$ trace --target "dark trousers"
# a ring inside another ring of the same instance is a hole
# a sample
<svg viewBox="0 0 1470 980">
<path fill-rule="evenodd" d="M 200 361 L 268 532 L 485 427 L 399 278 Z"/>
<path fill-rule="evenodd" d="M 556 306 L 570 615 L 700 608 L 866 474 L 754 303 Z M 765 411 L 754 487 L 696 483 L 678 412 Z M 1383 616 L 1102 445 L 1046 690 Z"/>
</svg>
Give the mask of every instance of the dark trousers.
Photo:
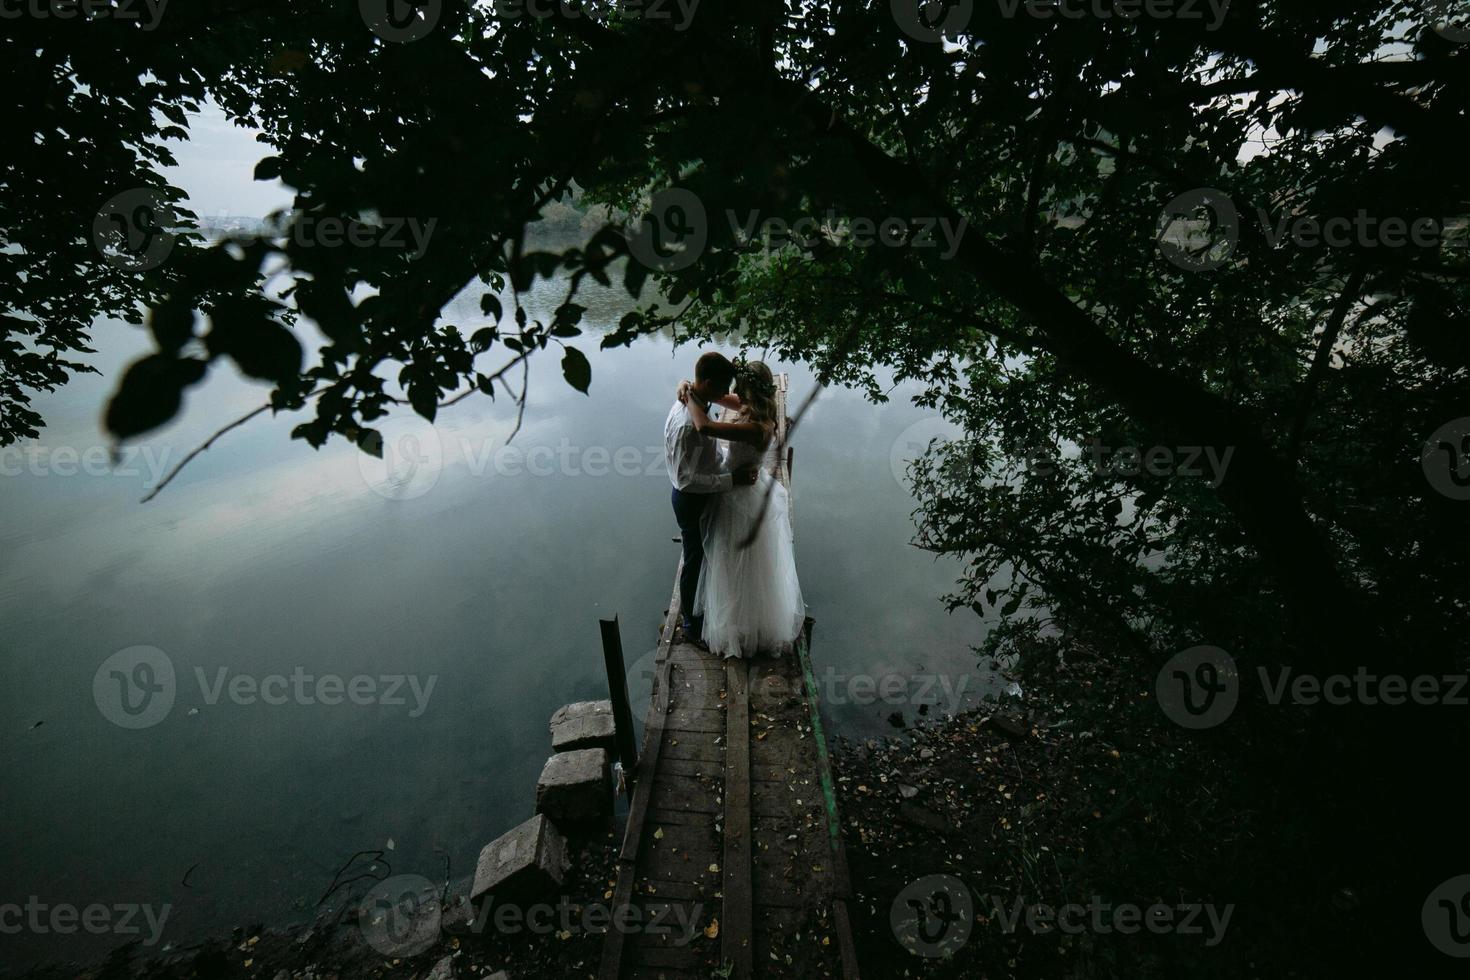
<svg viewBox="0 0 1470 980">
<path fill-rule="evenodd" d="M 701 518 L 710 494 L 682 492 L 676 488 L 672 488 L 672 505 L 682 539 L 683 565 L 679 581 L 681 617 L 685 632 L 695 638 L 702 633 L 702 617 L 694 617 L 693 608 L 704 557 L 701 529 Z"/>
</svg>

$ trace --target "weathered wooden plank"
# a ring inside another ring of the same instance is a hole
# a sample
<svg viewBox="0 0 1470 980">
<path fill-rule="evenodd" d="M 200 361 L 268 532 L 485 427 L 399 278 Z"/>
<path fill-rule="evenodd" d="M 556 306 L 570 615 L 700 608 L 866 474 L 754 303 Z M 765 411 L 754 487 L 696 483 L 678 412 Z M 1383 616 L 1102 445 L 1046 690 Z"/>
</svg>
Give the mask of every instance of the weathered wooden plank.
<svg viewBox="0 0 1470 980">
<path fill-rule="evenodd" d="M 635 882 L 633 895 L 636 900 L 648 900 L 656 898 L 660 900 L 705 904 L 718 901 L 721 890 L 719 880 L 703 883 L 674 880 L 648 879 L 640 877 Z"/>
<path fill-rule="evenodd" d="M 694 761 L 701 761 L 723 764 L 725 752 L 723 741 L 723 733 L 673 732 L 664 741 L 662 748 L 664 758 Z"/>
<path fill-rule="evenodd" d="M 614 909 L 627 907 L 632 898 L 632 886 L 640 842 L 655 782 L 664 735 L 662 720 L 668 706 L 669 671 L 668 655 L 674 643 L 680 610 L 679 575 L 682 570 L 682 558 L 676 568 L 671 598 L 660 639 L 655 671 L 654 692 L 645 722 L 644 743 L 638 763 L 623 845 L 620 855 L 619 874 L 614 890 Z M 613 928 L 605 939 L 599 969 L 599 980 L 620 980 L 626 933 Z"/>
<path fill-rule="evenodd" d="M 713 826 L 707 814 L 651 808 L 648 813 L 647 825 L 653 830 L 672 825 L 684 825 L 700 827 L 706 827 Z"/>
<path fill-rule="evenodd" d="M 714 828 L 718 825 L 708 820 L 685 824 L 668 824 L 656 825 L 651 819 L 646 827 L 643 848 L 649 855 L 649 860 L 657 860 L 656 855 L 665 852 L 680 852 L 694 850 L 716 851 L 722 846 L 721 834 Z"/>
<path fill-rule="evenodd" d="M 733 965 L 733 977 L 748 980 L 753 976 L 751 936 L 751 862 L 750 755 L 748 705 L 748 685 L 749 663 L 738 658 L 727 662 L 727 681 L 730 705 L 728 710 L 729 732 L 725 765 L 726 794 L 724 812 L 724 918 L 722 930 L 722 957 Z"/>
<path fill-rule="evenodd" d="M 692 707 L 674 707 L 665 716 L 665 728 L 671 731 L 684 732 L 703 732 L 723 735 L 726 730 L 726 712 L 720 708 Z"/>
<path fill-rule="evenodd" d="M 639 944 L 632 953 L 635 966 L 663 969 L 699 970 L 702 966 L 701 958 L 696 951 L 687 947 L 657 947 L 643 944 Z"/>
<path fill-rule="evenodd" d="M 653 792 L 651 805 L 662 811 L 686 813 L 702 813 L 717 816 L 723 812 L 722 798 L 720 794 L 705 787 L 697 780 L 677 777 L 665 777 L 658 780 Z"/>
<path fill-rule="evenodd" d="M 724 774 L 722 762 L 692 759 L 688 760 L 669 757 L 664 760 L 660 767 L 660 773 L 675 776 L 681 776 L 713 779 L 723 783 Z"/>
<path fill-rule="evenodd" d="M 630 980 L 708 980 L 710 975 L 708 970 L 703 966 L 693 969 L 664 966 L 665 967 L 643 965 L 630 962 L 625 976 Z"/>
</svg>

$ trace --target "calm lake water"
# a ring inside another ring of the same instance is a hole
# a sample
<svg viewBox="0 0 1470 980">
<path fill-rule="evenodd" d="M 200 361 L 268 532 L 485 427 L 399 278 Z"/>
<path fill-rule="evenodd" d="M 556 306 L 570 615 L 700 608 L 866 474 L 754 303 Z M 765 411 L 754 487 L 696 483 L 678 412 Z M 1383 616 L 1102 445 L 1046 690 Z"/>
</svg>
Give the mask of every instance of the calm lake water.
<svg viewBox="0 0 1470 980">
<path fill-rule="evenodd" d="M 98 327 L 93 362 L 104 371 L 36 402 L 50 424 L 41 440 L 0 455 L 0 611 L 6 683 L 0 686 L 0 754 L 7 818 L 0 826 L 0 906 L 143 905 L 166 917 L 160 945 L 243 924 L 307 919 L 339 867 L 359 850 L 385 849 L 394 873 L 469 874 L 479 847 L 532 814 L 534 784 L 549 747 L 547 718 L 563 702 L 607 696 L 596 620 L 619 615 L 639 714 L 648 689 L 647 666 L 671 588 L 678 548 L 659 445 L 676 381 L 690 374 L 699 350 L 660 339 L 597 353 L 596 334 L 612 327 L 629 302 L 620 293 L 592 291 L 582 347 L 594 362 L 590 397 L 569 388 L 552 353 L 533 358 L 525 426 L 508 448 L 512 407 L 478 397 L 444 411 L 434 426 L 412 416 L 386 425 L 387 463 L 374 461 L 338 440 L 320 452 L 287 436 L 299 417 L 261 418 L 225 437 L 150 504 L 138 502 L 160 473 L 216 428 L 264 400 L 266 389 L 223 368 L 189 396 L 186 417 L 147 437 L 114 474 L 98 465 L 105 443 L 97 418 L 119 368 L 151 347 L 144 330 L 115 322 Z M 851 735 L 880 731 L 895 709 L 913 720 L 922 701 L 936 714 L 975 700 L 983 685 L 970 648 L 983 639 L 984 623 L 969 612 L 947 615 L 939 600 L 958 568 L 910 546 L 912 500 L 894 470 L 940 427 L 900 389 L 880 408 L 841 388 L 824 392 L 795 436 L 794 499 L 799 569 L 815 626 L 814 656 L 832 728 Z M 64 933 L 43 922 L 0 934 L 1 964 L 93 954 L 127 937 Z M 174 701 L 161 715 L 162 694 L 140 715 L 119 714 L 123 684 L 161 686 L 171 667 Z M 445 315 L 463 328 L 481 322 L 475 296 L 462 297 Z M 814 382 L 802 366 L 776 363 L 799 398 Z M 532 296 L 532 315 L 556 302 L 560 289 Z M 343 691 L 316 690 L 321 677 L 340 678 Z M 867 686 L 891 676 L 886 697 Z"/>
</svg>

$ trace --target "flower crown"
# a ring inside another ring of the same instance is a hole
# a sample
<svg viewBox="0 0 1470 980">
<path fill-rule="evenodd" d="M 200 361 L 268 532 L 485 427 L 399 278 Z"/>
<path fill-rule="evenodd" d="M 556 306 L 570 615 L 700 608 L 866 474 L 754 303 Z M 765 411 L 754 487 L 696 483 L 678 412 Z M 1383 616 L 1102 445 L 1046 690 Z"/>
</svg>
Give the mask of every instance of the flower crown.
<svg viewBox="0 0 1470 980">
<path fill-rule="evenodd" d="M 772 397 L 775 393 L 775 384 L 756 372 L 749 362 L 742 358 L 738 358 L 732 362 L 737 382 L 751 390 Z"/>
</svg>

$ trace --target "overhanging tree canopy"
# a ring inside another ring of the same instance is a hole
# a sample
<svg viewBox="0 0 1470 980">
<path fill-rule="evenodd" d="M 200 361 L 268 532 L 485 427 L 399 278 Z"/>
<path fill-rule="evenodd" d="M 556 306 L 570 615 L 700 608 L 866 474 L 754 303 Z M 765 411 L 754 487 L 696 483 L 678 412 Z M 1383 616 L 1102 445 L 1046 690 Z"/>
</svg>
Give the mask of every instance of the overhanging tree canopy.
<svg viewBox="0 0 1470 980">
<path fill-rule="evenodd" d="M 1363 634 L 1334 615 L 1366 588 L 1353 514 L 1332 502 L 1362 465 L 1339 452 L 1344 410 L 1373 399 L 1350 436 L 1393 474 L 1372 489 L 1394 495 L 1389 510 L 1426 527 L 1444 508 L 1413 483 L 1416 441 L 1453 416 L 1466 374 L 1464 254 L 1449 247 L 1466 203 L 1457 139 L 1466 122 L 1466 35 L 1430 4 L 1236 3 L 1222 15 L 1067 16 L 1036 5 L 705 2 L 696 6 L 543 11 L 517 4 L 273 3 L 239 0 L 223 6 L 173 5 L 154 24 L 31 17 L 10 21 L 3 40 L 18 137 L 5 172 L 3 439 L 36 434 L 25 391 L 62 382 L 98 316 L 148 323 L 159 350 L 128 370 L 107 413 L 108 428 L 127 439 L 166 421 L 220 356 L 274 385 L 272 408 L 312 413 L 294 432 L 318 446 L 337 433 L 377 452 L 372 423 L 403 401 L 426 418 L 465 392 L 509 392 L 525 356 L 559 345 L 569 381 L 585 389 L 590 368 L 576 348 L 579 282 L 619 276 L 635 295 L 652 274 L 666 303 L 630 317 L 604 343 L 625 343 L 674 319 L 694 333 L 739 327 L 841 380 L 861 380 L 874 360 L 948 384 L 963 370 L 976 391 L 1035 408 L 1006 437 L 1082 439 L 1094 426 L 1123 427 L 1140 445 L 1231 447 L 1232 463 L 1218 487 L 1092 486 L 1106 516 L 1128 495 L 1144 545 L 1159 544 L 1152 507 L 1202 514 L 1208 534 L 1257 554 L 1306 629 L 1332 645 Z M 258 174 L 296 189 L 296 220 L 377 215 L 435 224 L 425 252 L 261 240 L 206 246 L 182 237 L 159 264 L 103 256 L 93 231 L 99 209 L 113 213 L 112 245 L 136 252 L 155 244 L 135 194 L 176 205 L 181 195 L 153 171 L 205 98 L 264 134 Z M 642 225 L 644 237 L 693 232 L 696 250 L 638 258 L 639 238 L 613 225 L 565 253 L 527 251 L 524 232 L 546 203 L 576 190 L 635 214 L 664 202 Z M 1166 202 L 1205 187 L 1230 200 L 1238 218 L 1233 251 L 1171 257 L 1159 229 Z M 1389 246 L 1358 232 L 1332 245 L 1280 239 L 1306 220 L 1357 219 L 1379 230 L 1386 219 L 1449 221 L 1451 239 Z M 534 323 L 496 297 L 540 278 L 566 278 L 571 291 L 551 324 Z M 933 546 L 969 552 L 974 523 L 935 511 L 928 529 Z M 455 294 L 482 287 L 484 323 L 448 325 L 439 313 Z M 812 233 L 811 217 L 879 227 L 879 243 Z M 308 359 L 291 325 L 311 320 L 331 342 Z M 782 244 L 759 240 L 771 219 L 809 231 Z M 1014 377 L 1020 355 L 1042 402 L 1026 401 Z M 1004 417 L 971 418 L 976 433 Z"/>
</svg>

